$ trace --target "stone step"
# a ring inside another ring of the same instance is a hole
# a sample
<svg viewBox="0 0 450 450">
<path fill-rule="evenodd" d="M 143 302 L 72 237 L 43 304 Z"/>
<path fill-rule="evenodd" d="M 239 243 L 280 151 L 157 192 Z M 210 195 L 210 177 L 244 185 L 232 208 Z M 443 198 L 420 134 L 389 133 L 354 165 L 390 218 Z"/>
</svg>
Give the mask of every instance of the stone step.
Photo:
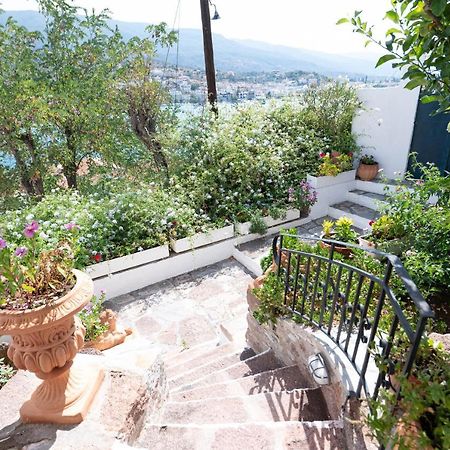
<svg viewBox="0 0 450 450">
<path fill-rule="evenodd" d="M 245 343 L 246 340 L 245 337 L 248 326 L 247 321 L 248 305 L 246 301 L 245 307 L 242 308 L 241 314 L 232 319 L 225 321 L 220 324 L 220 330 L 228 340 L 238 343 Z"/>
<path fill-rule="evenodd" d="M 254 395 L 262 393 L 285 391 L 291 391 L 295 389 L 311 387 L 301 376 L 298 366 L 288 366 L 254 375 L 222 383 L 214 384 L 187 391 L 175 392 L 170 395 L 170 400 L 176 402 L 198 400 L 217 396 L 219 392 L 221 396 L 227 397 L 245 395 Z"/>
<path fill-rule="evenodd" d="M 379 211 L 386 203 L 386 196 L 382 194 L 375 193 L 357 189 L 347 192 L 346 199 L 351 202 Z"/>
<path fill-rule="evenodd" d="M 209 385 L 228 381 L 254 375 L 282 367 L 282 365 L 276 358 L 272 350 L 269 349 L 257 355 L 222 369 L 215 372 L 209 372 L 203 368 L 199 368 L 197 375 L 201 375 L 195 380 L 188 382 L 182 383 L 183 380 L 177 380 L 181 384 L 172 383 L 172 392 L 179 391 L 185 391 Z"/>
<path fill-rule="evenodd" d="M 329 206 L 328 214 L 335 219 L 339 219 L 340 217 L 345 216 L 351 218 L 353 221 L 354 226 L 362 230 L 369 228 L 369 223 L 371 220 L 375 220 L 380 216 L 379 212 L 373 209 L 362 206 L 350 201 L 345 201 Z"/>
<path fill-rule="evenodd" d="M 234 353 L 229 353 L 223 356 L 215 358 L 212 360 L 200 365 L 200 364 L 193 368 L 171 378 L 169 378 L 169 388 L 171 389 L 194 382 L 201 378 L 222 370 L 255 356 L 255 352 L 251 349 L 247 348 L 245 349 L 232 352 Z"/>
<path fill-rule="evenodd" d="M 212 340 L 206 341 L 189 348 L 185 348 L 181 347 L 177 350 L 169 352 L 162 356 L 166 367 L 172 367 L 174 366 L 190 360 L 210 350 L 215 349 L 221 345 L 218 339 L 214 339 Z"/>
<path fill-rule="evenodd" d="M 175 378 L 191 370 L 217 360 L 225 356 L 237 353 L 239 356 L 242 351 L 237 349 L 234 343 L 229 342 L 204 351 L 188 360 L 185 360 L 177 364 L 166 365 L 166 374 L 169 379 Z"/>
<path fill-rule="evenodd" d="M 300 449 L 334 450 L 347 448 L 344 433 L 342 421 L 329 421 L 325 422 L 280 422 L 208 425 L 190 425 L 150 426 L 144 430 L 136 444 L 141 447 L 156 450 L 178 449 L 187 450 L 204 450 L 208 449 L 221 450 L 265 450 Z"/>
<path fill-rule="evenodd" d="M 307 389 L 295 389 L 291 391 L 271 392 L 252 395 L 246 395 L 230 397 L 222 397 L 221 392 L 217 392 L 217 398 L 211 398 L 181 402 L 167 402 L 161 420 L 161 425 L 172 424 L 206 424 L 260 422 L 272 421 L 276 422 L 283 421 L 319 421 L 331 419 L 321 387 Z"/>
<path fill-rule="evenodd" d="M 355 185 L 356 183 L 356 189 L 379 194 L 386 194 L 386 192 L 391 192 L 395 191 L 396 187 L 395 180 L 388 180 L 388 183 L 377 181 L 363 181 L 357 179 Z"/>
</svg>

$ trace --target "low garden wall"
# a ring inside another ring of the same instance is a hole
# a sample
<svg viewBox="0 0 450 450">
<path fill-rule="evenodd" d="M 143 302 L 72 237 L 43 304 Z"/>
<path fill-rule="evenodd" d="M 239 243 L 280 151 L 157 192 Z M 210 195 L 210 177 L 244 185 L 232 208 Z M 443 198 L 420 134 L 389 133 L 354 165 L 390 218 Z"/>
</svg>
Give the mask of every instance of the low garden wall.
<svg viewBox="0 0 450 450">
<path fill-rule="evenodd" d="M 248 326 L 246 336 L 248 345 L 257 352 L 261 352 L 269 348 L 273 350 L 276 357 L 286 365 L 298 365 L 302 378 L 309 387 L 317 386 L 308 369 L 307 364 L 308 357 L 320 353 L 324 358 L 330 380 L 330 384 L 322 387 L 328 409 L 333 417 L 339 417 L 341 413 L 341 408 L 348 396 L 338 368 L 328 350 L 314 335 L 314 329 L 294 323 L 293 319 L 279 318 L 276 323 L 260 324 L 253 316 L 253 312 L 257 309 L 259 302 L 252 292 L 254 285 L 253 281 L 249 286 L 247 293 L 247 299 L 249 307 L 249 313 L 247 317 Z"/>
</svg>

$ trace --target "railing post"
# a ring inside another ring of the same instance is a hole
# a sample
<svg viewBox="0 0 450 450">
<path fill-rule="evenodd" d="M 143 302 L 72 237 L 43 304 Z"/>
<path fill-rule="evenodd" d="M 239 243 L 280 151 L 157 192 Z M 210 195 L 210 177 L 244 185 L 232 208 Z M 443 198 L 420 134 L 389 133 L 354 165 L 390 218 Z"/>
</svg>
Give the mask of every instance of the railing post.
<svg viewBox="0 0 450 450">
<path fill-rule="evenodd" d="M 427 318 L 421 316 L 418 323 L 413 341 L 409 352 L 407 358 L 405 365 L 403 369 L 403 376 L 409 376 L 411 370 L 420 345 L 424 330 L 425 330 L 426 322 Z"/>
<path fill-rule="evenodd" d="M 370 356 L 370 344 L 374 341 L 376 332 L 377 331 L 383 307 L 386 294 L 386 287 L 390 279 L 392 272 L 393 267 L 391 263 L 388 258 L 384 277 L 383 282 L 382 291 L 380 294 L 375 314 L 374 321 L 372 325 L 371 332 L 367 343 L 367 347 L 365 356 L 356 393 L 357 396 L 360 397 L 363 383 L 363 379 L 367 370 L 369 360 Z"/>
<path fill-rule="evenodd" d="M 327 273 L 324 287 L 323 288 L 323 295 L 320 313 L 319 322 L 319 327 L 321 328 L 322 326 L 324 311 L 326 307 L 327 303 L 328 286 L 330 282 L 332 263 L 334 257 L 335 245 L 334 243 L 331 243 L 329 254 L 329 259 Z"/>
</svg>

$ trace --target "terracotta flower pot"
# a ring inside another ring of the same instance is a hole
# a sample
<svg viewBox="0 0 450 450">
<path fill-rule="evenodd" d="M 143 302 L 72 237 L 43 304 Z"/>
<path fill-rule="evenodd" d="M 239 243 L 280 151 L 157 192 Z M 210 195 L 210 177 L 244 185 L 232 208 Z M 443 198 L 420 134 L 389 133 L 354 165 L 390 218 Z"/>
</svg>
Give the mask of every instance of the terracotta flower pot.
<svg viewBox="0 0 450 450">
<path fill-rule="evenodd" d="M 344 256 L 349 257 L 353 254 L 352 248 L 343 246 L 335 245 L 334 249 L 337 252 L 344 255 Z M 328 251 L 331 247 L 331 244 L 325 243 L 327 242 L 320 241 L 320 245 L 323 249 L 327 249 Z M 326 239 L 334 239 L 334 235 L 330 237 Z M 325 238 L 325 237 L 322 233 L 321 238 Z"/>
<path fill-rule="evenodd" d="M 361 180 L 366 181 L 370 181 L 374 179 L 377 175 L 379 170 L 379 166 L 378 164 L 374 164 L 370 165 L 360 163 L 360 164 L 357 170 L 357 175 Z"/>
<path fill-rule="evenodd" d="M 17 368 L 35 373 L 37 377 L 43 380 L 27 402 L 21 407 L 20 414 L 23 422 L 42 423 L 79 423 L 84 419 L 103 379 L 104 373 L 98 366 L 78 364 L 72 365 L 78 350 L 83 347 L 85 330 L 79 318 L 75 315 L 91 300 L 93 293 L 93 283 L 88 275 L 78 270 L 74 270 L 77 280 L 71 291 L 51 304 L 24 311 L 12 310 L 0 310 L 0 334 L 12 335 L 12 342 L 8 350 L 8 356 Z"/>
<path fill-rule="evenodd" d="M 311 208 L 310 206 L 306 206 L 306 207 L 301 208 L 300 213 L 300 218 L 305 218 L 309 216 Z"/>
<path fill-rule="evenodd" d="M 92 341 L 88 341 L 84 343 L 84 348 L 93 348 L 100 351 L 106 350 L 123 343 L 125 341 L 126 337 L 133 333 L 129 327 L 123 330 L 117 330 L 117 314 L 109 309 L 105 309 L 100 315 L 100 322 L 108 327 L 106 331 Z"/>
</svg>

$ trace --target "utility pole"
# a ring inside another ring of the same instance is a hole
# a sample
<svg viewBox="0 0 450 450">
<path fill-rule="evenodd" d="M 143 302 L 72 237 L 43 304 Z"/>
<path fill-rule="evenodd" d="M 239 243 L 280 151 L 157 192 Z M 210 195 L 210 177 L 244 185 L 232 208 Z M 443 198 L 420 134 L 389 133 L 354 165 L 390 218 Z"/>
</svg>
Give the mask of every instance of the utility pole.
<svg viewBox="0 0 450 450">
<path fill-rule="evenodd" d="M 213 49 L 210 12 L 209 7 L 209 0 L 200 0 L 201 14 L 203 30 L 203 39 L 204 49 L 205 67 L 207 83 L 208 100 L 214 113 L 218 116 L 217 101 L 217 94 L 215 72 Z"/>
</svg>

